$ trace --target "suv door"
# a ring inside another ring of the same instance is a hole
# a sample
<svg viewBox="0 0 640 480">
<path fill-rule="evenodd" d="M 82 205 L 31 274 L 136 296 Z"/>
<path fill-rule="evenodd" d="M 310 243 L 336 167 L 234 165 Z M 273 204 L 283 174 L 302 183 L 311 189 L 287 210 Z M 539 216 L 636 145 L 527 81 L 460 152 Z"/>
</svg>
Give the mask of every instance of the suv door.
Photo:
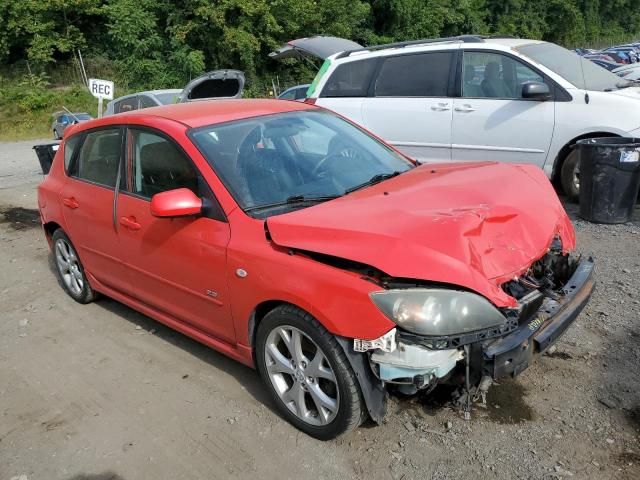
<svg viewBox="0 0 640 480">
<path fill-rule="evenodd" d="M 131 128 L 128 132 L 127 185 L 118 197 L 117 216 L 123 254 L 130 273 L 133 296 L 163 314 L 228 342 L 235 342 L 235 333 L 231 317 L 226 277 L 226 250 L 230 237 L 230 228 L 212 192 L 189 157 L 174 141 L 154 130 Z M 154 194 L 178 188 L 188 188 L 202 198 L 204 207 L 202 215 L 194 217 L 158 218 L 151 214 L 150 201 Z"/>
<path fill-rule="evenodd" d="M 461 78 L 461 97 L 453 100 L 452 157 L 454 161 L 470 161 L 485 160 L 505 162 L 530 163 L 543 167 L 553 135 L 555 117 L 555 105 L 553 101 L 541 101 L 522 98 L 522 84 L 531 81 L 546 83 L 546 79 L 538 72 L 513 56 L 491 51 L 463 51 Z M 550 92 L 554 91 L 553 85 L 549 84 Z"/>
<path fill-rule="evenodd" d="M 451 143 L 452 95 L 454 91 L 455 66 L 456 50 L 447 50 L 383 57 L 372 88 L 372 96 L 363 100 L 362 114 L 364 126 L 411 157 L 421 161 L 449 161 L 451 157 Z"/>
<path fill-rule="evenodd" d="M 123 134 L 121 127 L 110 127 L 74 135 L 65 141 L 65 169 L 69 178 L 65 183 L 60 193 L 62 207 L 67 233 L 81 258 L 82 263 L 89 276 L 94 278 L 107 287 L 120 291 L 128 291 L 129 287 L 121 257 L 121 247 L 118 237 L 113 212 L 115 187 L 118 180 L 123 148 L 122 142 Z M 82 142 L 78 153 L 76 143 Z M 83 134 L 85 140 L 79 140 Z"/>
</svg>

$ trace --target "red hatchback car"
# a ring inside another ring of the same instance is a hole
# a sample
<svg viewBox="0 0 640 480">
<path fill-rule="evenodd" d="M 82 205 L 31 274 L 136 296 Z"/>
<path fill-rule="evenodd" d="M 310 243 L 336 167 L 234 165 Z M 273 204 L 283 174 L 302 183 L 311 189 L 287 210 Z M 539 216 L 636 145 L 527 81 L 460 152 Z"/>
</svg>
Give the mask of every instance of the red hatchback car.
<svg viewBox="0 0 640 480">
<path fill-rule="evenodd" d="M 459 407 L 468 413 L 473 400 L 483 397 L 493 379 L 519 374 L 563 333 L 585 305 L 593 288 L 593 261 L 569 255 L 575 244 L 573 227 L 544 173 L 536 167 L 495 163 L 418 165 L 342 117 L 311 105 L 274 100 L 229 100 L 164 106 L 109 117 L 70 127 L 37 196 L 43 225 L 55 257 L 60 283 L 71 297 L 82 304 L 94 300 L 99 291 L 258 370 L 281 413 L 297 427 L 316 438 L 329 439 L 358 426 L 366 417 L 381 422 L 388 388 L 407 394 L 430 391 L 441 383 L 452 384 Z"/>
</svg>

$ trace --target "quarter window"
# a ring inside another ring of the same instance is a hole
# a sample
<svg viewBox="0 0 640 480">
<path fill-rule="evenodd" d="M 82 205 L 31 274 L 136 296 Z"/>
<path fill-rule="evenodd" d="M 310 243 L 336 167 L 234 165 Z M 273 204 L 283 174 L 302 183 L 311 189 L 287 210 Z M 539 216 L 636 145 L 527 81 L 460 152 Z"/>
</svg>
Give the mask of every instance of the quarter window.
<svg viewBox="0 0 640 480">
<path fill-rule="evenodd" d="M 188 188 L 199 196 L 199 176 L 197 171 L 190 161 L 177 147 L 174 143 L 156 134 L 140 130 L 130 130 L 132 150 L 132 174 L 130 191 L 142 197 L 149 198 L 160 192 L 181 188 Z"/>
<path fill-rule="evenodd" d="M 376 59 L 355 61 L 341 64 L 335 70 L 327 82 L 321 94 L 322 97 L 362 97 L 367 96 L 371 77 L 376 65 Z"/>
<path fill-rule="evenodd" d="M 387 97 L 446 97 L 448 92 L 450 69 L 453 56 L 452 52 L 435 52 L 430 53 L 389 57 L 385 59 L 377 79 L 375 87 L 375 95 Z"/>
<path fill-rule="evenodd" d="M 122 148 L 122 137 L 120 129 L 105 129 L 88 133 L 82 146 L 75 174 L 78 178 L 90 181 L 104 186 L 113 187 L 115 186 Z"/>
<path fill-rule="evenodd" d="M 81 135 L 75 135 L 65 140 L 64 145 L 64 167 L 66 172 L 69 172 L 69 167 L 74 154 L 79 142 Z"/>
<path fill-rule="evenodd" d="M 527 82 L 544 82 L 543 77 L 521 62 L 505 55 L 485 52 L 464 52 L 462 96 L 469 98 L 489 98 L 522 99 L 522 85 Z"/>
</svg>

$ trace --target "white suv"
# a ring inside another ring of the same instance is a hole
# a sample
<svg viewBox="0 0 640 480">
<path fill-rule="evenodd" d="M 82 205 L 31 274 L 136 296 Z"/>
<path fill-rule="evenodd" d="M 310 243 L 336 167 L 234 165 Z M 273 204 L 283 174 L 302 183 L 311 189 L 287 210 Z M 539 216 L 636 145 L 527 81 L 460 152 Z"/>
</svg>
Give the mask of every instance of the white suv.
<svg viewBox="0 0 640 480">
<path fill-rule="evenodd" d="M 422 161 L 462 161 L 491 160 L 534 164 L 542 167 L 549 177 L 561 181 L 566 193 L 572 197 L 577 196 L 579 185 L 577 155 L 571 147 L 578 139 L 602 136 L 640 136 L 640 89 L 602 68 L 555 44 L 533 40 L 491 37 L 463 36 L 445 39 L 424 40 L 348 50 L 328 56 L 309 89 L 307 101 L 331 109 L 360 124 L 412 157 Z"/>
</svg>

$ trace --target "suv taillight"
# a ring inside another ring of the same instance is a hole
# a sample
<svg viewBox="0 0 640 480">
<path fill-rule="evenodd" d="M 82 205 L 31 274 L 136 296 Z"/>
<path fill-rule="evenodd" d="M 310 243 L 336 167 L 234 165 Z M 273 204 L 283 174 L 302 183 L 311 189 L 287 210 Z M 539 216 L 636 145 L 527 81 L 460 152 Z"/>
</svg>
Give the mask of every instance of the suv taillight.
<svg viewBox="0 0 640 480">
<path fill-rule="evenodd" d="M 306 98 L 304 99 L 304 103 L 305 103 L 313 105 L 316 103 L 316 98 Z"/>
</svg>

